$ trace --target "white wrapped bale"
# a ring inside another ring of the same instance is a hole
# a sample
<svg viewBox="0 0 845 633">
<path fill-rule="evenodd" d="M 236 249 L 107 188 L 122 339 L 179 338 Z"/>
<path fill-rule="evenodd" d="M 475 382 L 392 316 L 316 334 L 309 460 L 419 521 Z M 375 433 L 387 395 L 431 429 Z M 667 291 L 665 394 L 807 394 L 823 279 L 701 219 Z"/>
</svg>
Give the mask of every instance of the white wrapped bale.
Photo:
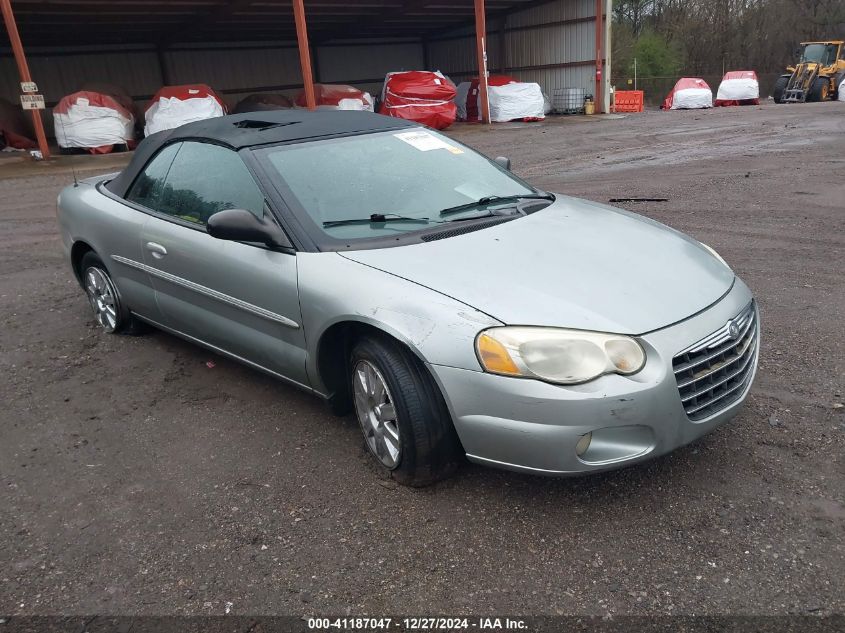
<svg viewBox="0 0 845 633">
<path fill-rule="evenodd" d="M 495 122 L 503 122 L 524 119 L 540 120 L 545 118 L 545 99 L 539 84 L 533 83 L 513 83 L 501 86 L 490 86 L 488 90 L 490 105 L 490 112 L 491 120 Z"/>
</svg>

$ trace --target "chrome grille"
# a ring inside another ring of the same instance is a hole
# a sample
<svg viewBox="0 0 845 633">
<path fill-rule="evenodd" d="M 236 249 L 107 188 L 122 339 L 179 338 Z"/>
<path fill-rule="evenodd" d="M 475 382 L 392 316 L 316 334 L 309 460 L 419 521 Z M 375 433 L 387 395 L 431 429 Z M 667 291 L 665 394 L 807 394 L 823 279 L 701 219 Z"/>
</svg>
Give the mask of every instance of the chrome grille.
<svg viewBox="0 0 845 633">
<path fill-rule="evenodd" d="M 758 338 L 758 326 L 755 305 L 753 301 L 739 315 L 715 332 L 674 357 L 673 368 L 682 402 L 688 418 L 694 421 L 701 420 L 720 411 L 741 397 L 753 376 Z"/>
</svg>

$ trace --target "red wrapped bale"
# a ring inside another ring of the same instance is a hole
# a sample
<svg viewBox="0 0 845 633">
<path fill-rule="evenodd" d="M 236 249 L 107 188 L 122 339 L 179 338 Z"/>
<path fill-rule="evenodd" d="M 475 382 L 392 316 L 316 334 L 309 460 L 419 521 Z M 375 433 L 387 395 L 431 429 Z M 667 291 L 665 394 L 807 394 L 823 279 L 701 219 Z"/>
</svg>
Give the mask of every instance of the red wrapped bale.
<svg viewBox="0 0 845 633">
<path fill-rule="evenodd" d="M 157 132 L 178 127 L 187 123 L 222 116 L 227 113 L 227 107 L 222 98 L 211 88 L 204 84 L 192 84 L 162 87 L 154 96 L 145 109 L 145 135 L 148 136 Z"/>
<path fill-rule="evenodd" d="M 457 109 L 454 100 L 457 92 L 454 84 L 440 72 L 421 71 L 389 72 L 385 81 L 382 96 L 382 104 L 379 112 L 384 115 L 415 121 L 436 129 L 445 129 L 455 122 L 457 115 Z"/>
<path fill-rule="evenodd" d="M 729 71 L 725 75 L 719 87 L 715 103 L 715 107 L 721 107 L 747 105 L 759 105 L 759 99 L 760 91 L 758 78 L 755 71 Z"/>
<path fill-rule="evenodd" d="M 75 92 L 63 97 L 53 109 L 54 131 L 59 147 L 65 149 L 81 149 L 93 154 L 103 154 L 112 152 L 116 146 L 135 147 L 135 117 L 131 100 L 118 94 L 113 95 L 106 92 L 91 89 Z"/>
<path fill-rule="evenodd" d="M 545 99 L 540 84 L 521 82 L 510 76 L 492 75 L 488 79 L 488 91 L 491 121 L 496 122 L 519 121 L 539 121 L 545 118 Z M 474 122 L 481 121 L 480 101 L 480 80 L 476 78 L 471 81 L 460 84 L 457 89 L 456 103 L 459 120 Z"/>
<path fill-rule="evenodd" d="M 696 109 L 713 108 L 713 95 L 710 87 L 702 78 L 681 78 L 676 84 L 663 103 L 662 109 L 667 110 Z"/>
</svg>

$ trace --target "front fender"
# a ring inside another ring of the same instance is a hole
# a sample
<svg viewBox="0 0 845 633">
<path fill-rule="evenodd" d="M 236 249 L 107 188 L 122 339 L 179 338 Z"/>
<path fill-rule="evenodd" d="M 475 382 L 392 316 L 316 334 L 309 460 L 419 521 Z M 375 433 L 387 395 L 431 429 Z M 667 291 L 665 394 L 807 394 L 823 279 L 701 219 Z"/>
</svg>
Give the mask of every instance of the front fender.
<svg viewBox="0 0 845 633">
<path fill-rule="evenodd" d="M 318 391 L 326 391 L 317 364 L 320 342 L 325 332 L 338 323 L 347 322 L 366 324 L 382 331 L 402 342 L 424 362 L 477 371 L 481 370 L 474 352 L 474 339 L 479 331 L 502 323 L 466 304 L 409 281 L 345 258 L 336 253 L 298 253 L 298 281 L 303 324 L 307 342 L 307 369 L 310 380 Z"/>
</svg>

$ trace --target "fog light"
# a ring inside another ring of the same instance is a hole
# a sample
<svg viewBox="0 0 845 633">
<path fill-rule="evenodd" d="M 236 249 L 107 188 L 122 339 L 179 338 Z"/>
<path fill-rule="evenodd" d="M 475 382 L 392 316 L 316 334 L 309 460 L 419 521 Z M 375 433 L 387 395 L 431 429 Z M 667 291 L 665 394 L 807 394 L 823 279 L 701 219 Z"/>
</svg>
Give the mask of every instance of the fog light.
<svg viewBox="0 0 845 633">
<path fill-rule="evenodd" d="M 589 448 L 592 438 L 592 433 L 587 433 L 581 437 L 576 446 L 576 455 L 579 457 L 583 456 Z"/>
</svg>

